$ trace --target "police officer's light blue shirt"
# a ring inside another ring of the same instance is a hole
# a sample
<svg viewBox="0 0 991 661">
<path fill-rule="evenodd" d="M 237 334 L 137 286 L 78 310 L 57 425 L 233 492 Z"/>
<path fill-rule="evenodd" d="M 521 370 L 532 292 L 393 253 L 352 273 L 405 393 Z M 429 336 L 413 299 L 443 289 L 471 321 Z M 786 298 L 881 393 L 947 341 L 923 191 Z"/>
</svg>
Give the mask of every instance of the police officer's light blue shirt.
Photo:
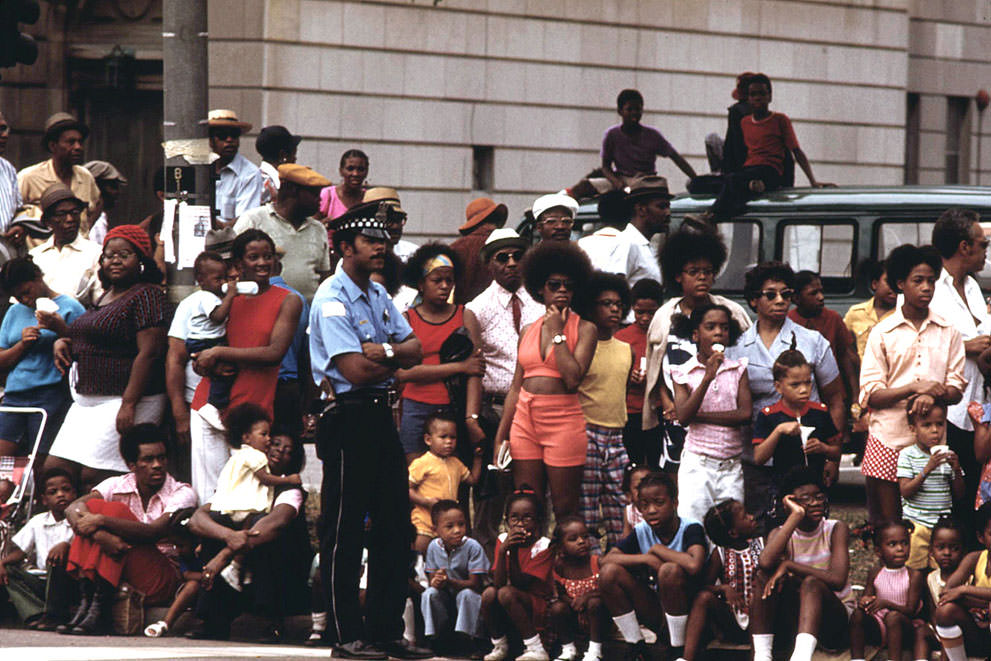
<svg viewBox="0 0 991 661">
<path fill-rule="evenodd" d="M 733 346 L 726 348 L 726 356 L 733 359 L 748 358 L 748 376 L 752 395 L 753 419 L 762 408 L 775 403 L 780 397 L 774 387 L 772 372 L 773 363 L 780 354 L 790 348 L 793 332 L 796 340 L 796 347 L 812 366 L 814 375 L 810 400 L 822 402 L 817 386 L 826 386 L 839 377 L 839 370 L 828 341 L 824 336 L 817 331 L 805 328 L 786 318 L 783 326 L 769 348 L 765 346 L 757 331 L 757 323 L 750 326 Z"/>
<path fill-rule="evenodd" d="M 309 333 L 310 359 L 314 383 L 319 385 L 325 376 L 329 381 L 338 395 L 356 388 L 344 378 L 333 362 L 334 357 L 348 353 L 362 353 L 361 343 L 401 343 L 413 334 L 412 328 L 395 307 L 383 286 L 375 282 L 369 282 L 367 293 L 361 290 L 350 278 L 344 270 L 341 269 L 319 287 L 311 304 Z M 392 382 L 391 378 L 378 383 L 361 387 L 382 387 Z"/>
</svg>

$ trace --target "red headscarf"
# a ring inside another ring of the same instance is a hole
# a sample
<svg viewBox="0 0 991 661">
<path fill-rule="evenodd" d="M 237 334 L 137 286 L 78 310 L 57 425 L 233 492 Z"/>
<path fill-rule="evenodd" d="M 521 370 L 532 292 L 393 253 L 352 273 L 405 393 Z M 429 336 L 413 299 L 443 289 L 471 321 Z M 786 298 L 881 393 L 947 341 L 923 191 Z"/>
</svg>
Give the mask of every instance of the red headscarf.
<svg viewBox="0 0 991 661">
<path fill-rule="evenodd" d="M 146 231 L 139 226 L 134 224 L 126 224 L 111 228 L 107 233 L 104 240 L 104 247 L 110 239 L 118 238 L 126 240 L 139 250 L 145 257 L 150 258 L 152 255 L 152 249 L 151 242 Z"/>
</svg>

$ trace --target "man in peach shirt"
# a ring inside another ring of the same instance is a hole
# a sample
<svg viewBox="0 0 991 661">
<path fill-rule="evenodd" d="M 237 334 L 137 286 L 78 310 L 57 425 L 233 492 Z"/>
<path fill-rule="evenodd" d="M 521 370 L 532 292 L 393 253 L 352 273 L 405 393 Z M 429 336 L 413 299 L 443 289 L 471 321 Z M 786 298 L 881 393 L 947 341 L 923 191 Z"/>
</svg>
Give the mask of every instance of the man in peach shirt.
<svg viewBox="0 0 991 661">
<path fill-rule="evenodd" d="M 870 430 L 861 470 L 866 479 L 868 512 L 872 524 L 898 519 L 901 515 L 900 493 L 896 473 L 898 453 L 915 442 L 906 414 L 906 400 L 916 394 L 912 407 L 915 413 L 925 416 L 934 401 L 939 400 L 951 405 L 959 401 L 968 382 L 964 375 L 965 352 L 961 333 L 929 308 L 942 265 L 940 258 L 933 248 L 903 245 L 894 249 L 888 257 L 886 269 L 888 282 L 904 296 L 904 303 L 876 325 L 868 340 L 860 374 L 860 405 L 869 410 Z"/>
</svg>

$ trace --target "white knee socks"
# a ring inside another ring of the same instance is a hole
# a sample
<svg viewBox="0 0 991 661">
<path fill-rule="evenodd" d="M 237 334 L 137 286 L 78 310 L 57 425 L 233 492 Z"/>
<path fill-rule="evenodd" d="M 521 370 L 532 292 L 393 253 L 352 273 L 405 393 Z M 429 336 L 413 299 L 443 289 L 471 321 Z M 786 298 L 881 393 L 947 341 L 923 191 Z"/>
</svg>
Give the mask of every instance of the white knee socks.
<svg viewBox="0 0 991 661">
<path fill-rule="evenodd" d="M 670 643 L 672 647 L 683 647 L 685 640 L 685 631 L 688 618 L 688 614 L 680 615 L 675 615 L 665 614 L 670 638 Z"/>
<path fill-rule="evenodd" d="M 794 648 L 790 661 L 811 661 L 817 645 L 817 638 L 813 635 L 809 633 L 799 633 L 796 637 Z"/>
<path fill-rule="evenodd" d="M 772 654 L 774 634 L 753 634 L 754 661 L 772 661 Z"/>
<path fill-rule="evenodd" d="M 625 642 L 632 644 L 636 643 L 643 639 L 635 611 L 631 611 L 612 618 L 621 634 Z"/>
</svg>

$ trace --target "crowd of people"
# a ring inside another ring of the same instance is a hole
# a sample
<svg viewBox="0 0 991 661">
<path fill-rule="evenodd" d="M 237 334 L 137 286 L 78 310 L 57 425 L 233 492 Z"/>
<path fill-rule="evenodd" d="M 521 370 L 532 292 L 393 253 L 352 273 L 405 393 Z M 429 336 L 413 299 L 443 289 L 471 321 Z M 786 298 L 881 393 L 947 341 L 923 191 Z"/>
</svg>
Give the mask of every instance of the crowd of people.
<svg viewBox="0 0 991 661">
<path fill-rule="evenodd" d="M 639 124 L 644 98 L 633 89 L 618 95 L 619 124 L 604 134 L 601 175 L 532 202 L 534 241 L 507 227 L 508 208 L 486 197 L 470 201 L 456 242 L 416 245 L 402 238 L 407 216 L 396 189 L 369 186 L 370 157 L 353 148 L 340 157 L 340 185 L 295 161 L 300 138 L 279 125 L 260 130 L 261 169 L 240 153 L 240 136 L 252 128 L 227 109 L 209 113 L 218 228 L 233 228 L 233 241 L 211 243 L 195 260 L 196 291 L 172 307 L 164 289 L 161 214 L 130 224 L 113 216 L 113 192 L 127 181 L 109 162 L 81 163 L 87 128 L 62 112 L 47 121 L 44 143 L 53 158 L 17 173 L 6 227 L 0 287 L 12 299 L 0 326 L 0 368 L 6 375 L 3 405 L 43 408 L 49 416 L 38 444 L 38 416 L 0 411 L 0 456 L 37 452 L 35 483 L 40 511 L 14 535 L 0 560 L 0 582 L 21 619 L 35 629 L 82 636 L 109 632 L 113 602 L 122 586 L 168 612 L 143 630 L 148 637 L 168 636 L 189 608 L 199 620 L 189 636 L 224 640 L 245 610 L 268 616 L 274 639 L 285 615 L 311 614 L 311 644 L 330 644 L 339 659 L 424 658 L 433 654 L 535 661 L 610 658 L 609 645 L 627 645 L 638 655 L 660 642 L 674 659 L 697 659 L 712 638 L 752 644 L 757 661 L 787 646 L 794 661 L 808 661 L 820 642 L 862 658 L 869 642 L 922 659 L 938 648 L 951 661 L 991 650 L 986 608 L 991 598 L 991 400 L 984 385 L 991 368 L 991 314 L 973 274 L 984 268 L 988 243 L 976 212 L 950 208 L 935 222 L 931 246 L 904 245 L 860 270 L 874 296 L 841 315 L 827 306 L 821 276 L 774 261 L 750 266 L 743 284 L 743 304 L 711 292 L 729 254 L 715 224 L 762 191 L 782 185 L 791 159 L 817 184 L 785 115 L 769 112 L 770 80 L 750 73 L 740 78 L 712 210 L 670 231 L 669 186 L 655 171 L 656 155 L 669 157 L 700 186 L 706 184 L 656 129 Z M 842 454 L 859 441 L 877 564 L 861 597 L 850 589 L 849 526 L 829 516 L 829 496 Z M 323 468 L 315 555 L 307 525 L 303 441 L 313 439 Z M 574 241 L 581 190 L 600 193 L 603 228 Z M 0 481 L 2 504 L 14 485 Z M 0 116 L 0 147 L 9 131 Z"/>
</svg>

